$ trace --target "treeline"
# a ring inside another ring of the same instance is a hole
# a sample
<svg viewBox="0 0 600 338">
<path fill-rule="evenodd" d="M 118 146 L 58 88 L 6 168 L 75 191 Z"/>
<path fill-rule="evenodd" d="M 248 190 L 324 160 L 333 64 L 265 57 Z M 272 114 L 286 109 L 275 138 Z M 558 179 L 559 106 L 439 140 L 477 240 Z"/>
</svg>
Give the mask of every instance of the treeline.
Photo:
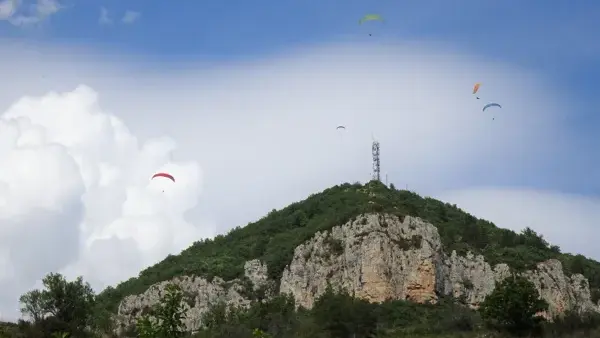
<svg viewBox="0 0 600 338">
<path fill-rule="evenodd" d="M 465 337 L 600 337 L 600 315 L 596 313 L 567 313 L 551 322 L 546 321 L 540 314 L 547 310 L 548 304 L 540 298 L 536 287 L 525 278 L 513 275 L 498 285 L 476 312 L 457 303 L 452 299 L 442 299 L 436 304 L 418 304 L 397 300 L 392 300 L 379 304 L 373 304 L 330 287 L 316 301 L 311 309 L 296 308 L 294 299 L 285 295 L 259 299 L 246 308 L 229 307 L 225 304 L 214 304 L 201 318 L 202 327 L 195 333 L 186 332 L 183 322 L 186 315 L 183 293 L 175 284 L 169 284 L 159 303 L 139 317 L 136 324 L 123 330 L 121 337 L 157 338 L 181 338 L 185 337 L 214 338 L 236 337 L 241 338 L 320 338 Z M 44 278 L 44 289 L 31 291 L 20 297 L 22 313 L 29 319 L 15 324 L 5 324 L 1 326 L 0 337 L 11 338 L 68 338 L 117 337 L 109 317 L 103 316 L 92 290 L 81 278 L 69 282 L 59 274 L 51 274 Z M 265 295 L 264 290 L 258 290 L 256 294 Z"/>
</svg>

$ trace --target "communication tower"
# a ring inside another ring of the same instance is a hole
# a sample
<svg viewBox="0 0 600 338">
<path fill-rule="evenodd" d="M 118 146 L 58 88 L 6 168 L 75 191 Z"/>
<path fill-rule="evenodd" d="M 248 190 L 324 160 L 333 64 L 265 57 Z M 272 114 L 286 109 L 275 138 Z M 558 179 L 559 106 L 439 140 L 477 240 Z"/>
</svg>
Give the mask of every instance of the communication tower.
<svg viewBox="0 0 600 338">
<path fill-rule="evenodd" d="M 377 181 L 381 181 L 380 176 L 380 146 L 379 142 L 374 139 L 373 138 L 372 147 L 373 174 L 372 179 Z"/>
</svg>

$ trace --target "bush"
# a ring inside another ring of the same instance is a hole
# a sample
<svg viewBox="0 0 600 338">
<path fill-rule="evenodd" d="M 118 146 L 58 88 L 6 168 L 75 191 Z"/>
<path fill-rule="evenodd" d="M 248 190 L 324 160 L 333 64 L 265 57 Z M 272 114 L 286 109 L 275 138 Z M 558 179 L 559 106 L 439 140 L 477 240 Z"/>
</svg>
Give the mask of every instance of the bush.
<svg viewBox="0 0 600 338">
<path fill-rule="evenodd" d="M 533 283 L 528 280 L 524 277 L 514 275 L 501 282 L 480 306 L 480 312 L 483 318 L 488 324 L 494 328 L 504 330 L 514 334 L 530 333 L 538 329 L 543 319 L 536 314 L 547 310 L 548 306 L 547 302 L 541 299 L 538 292 Z"/>
</svg>

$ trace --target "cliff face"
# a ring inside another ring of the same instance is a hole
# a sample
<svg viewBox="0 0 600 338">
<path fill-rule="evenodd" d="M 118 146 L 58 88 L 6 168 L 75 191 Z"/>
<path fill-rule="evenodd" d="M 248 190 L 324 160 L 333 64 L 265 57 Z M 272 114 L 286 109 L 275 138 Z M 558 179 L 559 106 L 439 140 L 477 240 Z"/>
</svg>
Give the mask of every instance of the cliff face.
<svg viewBox="0 0 600 338">
<path fill-rule="evenodd" d="M 380 302 L 390 299 L 401 299 L 421 303 L 428 302 L 435 303 L 440 295 L 450 295 L 475 308 L 492 292 L 496 284 L 510 275 L 510 268 L 505 264 L 490 266 L 483 257 L 470 254 L 463 258 L 452 252 L 449 256 L 443 251 L 439 234 L 436 227 L 417 218 L 407 217 L 402 221 L 395 216 L 371 214 L 360 216 L 355 220 L 326 232 L 316 234 L 312 239 L 296 248 L 293 260 L 283 274 L 279 291 L 292 294 L 298 304 L 310 308 L 314 302 L 325 290 L 329 282 L 334 288 L 344 288 L 350 293 L 373 302 Z M 568 310 L 586 311 L 591 310 L 599 311 L 598 305 L 592 303 L 587 280 L 581 275 L 565 276 L 560 261 L 549 260 L 538 264 L 536 270 L 524 272 L 525 276 L 535 284 L 540 294 L 550 304 L 548 316 L 553 316 Z"/>
<path fill-rule="evenodd" d="M 296 248 L 291 262 L 285 270 L 279 283 L 280 292 L 291 294 L 299 305 L 310 308 L 330 283 L 333 288 L 342 288 L 354 295 L 372 302 L 380 302 L 390 299 L 401 299 L 421 303 L 428 302 L 435 303 L 442 294 L 452 296 L 475 308 L 491 293 L 498 282 L 510 275 L 510 268 L 505 264 L 490 266 L 483 257 L 469 254 L 465 257 L 458 256 L 455 252 L 445 253 L 436 227 L 417 218 L 407 217 L 403 220 L 391 215 L 367 214 L 329 231 L 317 233 L 313 238 Z M 565 276 L 560 261 L 550 260 L 538 264 L 536 269 L 522 273 L 537 286 L 539 293 L 550 305 L 547 316 L 551 317 L 568 310 L 585 311 L 600 311 L 599 305 L 592 303 L 588 282 L 582 275 Z M 211 305 L 221 301 L 234 305 L 246 306 L 251 302 L 244 294 L 243 282 L 239 280 L 225 282 L 217 277 L 210 282 L 202 278 L 183 276 L 169 281 L 179 285 L 185 294 L 184 307 L 189 310 L 184 322 L 189 331 L 197 330 L 200 326 L 201 316 Z M 143 313 L 145 309 L 157 303 L 168 281 L 153 285 L 143 294 L 126 297 L 120 304 L 117 319 L 122 330 L 135 322 L 135 318 Z M 267 267 L 258 260 L 246 261 L 245 274 L 255 288 L 267 285 Z"/>
<path fill-rule="evenodd" d="M 120 304 L 115 318 L 118 333 L 126 332 L 131 327 L 135 325 L 136 319 L 146 313 L 146 311 L 158 303 L 165 291 L 166 286 L 170 283 L 176 284 L 181 288 L 183 295 L 183 306 L 186 312 L 183 322 L 188 331 L 195 331 L 200 328 L 202 315 L 213 305 L 221 302 L 235 306 L 246 307 L 251 303 L 246 295 L 246 284 L 241 280 L 225 281 L 217 276 L 210 281 L 196 276 L 183 276 L 153 285 L 144 293 L 125 297 Z M 258 260 L 247 261 L 244 267 L 246 277 L 251 283 L 254 290 L 267 285 L 267 267 Z"/>
</svg>

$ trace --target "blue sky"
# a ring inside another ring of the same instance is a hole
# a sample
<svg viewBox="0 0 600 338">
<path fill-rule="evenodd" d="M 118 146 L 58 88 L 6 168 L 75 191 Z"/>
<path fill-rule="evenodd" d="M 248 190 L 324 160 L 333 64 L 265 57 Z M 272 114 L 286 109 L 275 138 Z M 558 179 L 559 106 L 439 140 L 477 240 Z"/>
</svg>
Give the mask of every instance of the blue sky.
<svg viewBox="0 0 600 338">
<path fill-rule="evenodd" d="M 569 170 L 586 172 L 596 161 L 597 134 L 600 128 L 600 115 L 597 108 L 600 104 L 597 81 L 600 76 L 600 22 L 600 3 L 592 0 L 583 0 L 575 2 L 534 0 L 525 2 L 516 0 L 497 2 L 471 0 L 451 1 L 437 0 L 399 1 L 381 0 L 377 1 L 355 0 L 344 1 L 320 0 L 245 1 L 241 0 L 217 1 L 182 1 L 108 0 L 92 2 L 71 2 L 61 2 L 65 8 L 35 27 L 16 27 L 6 23 L 0 27 L 1 35 L 27 40 L 91 47 L 113 56 L 133 54 L 158 63 L 151 64 L 164 68 L 188 61 L 208 60 L 216 62 L 254 60 L 269 55 L 287 52 L 301 46 L 330 43 L 350 39 L 363 41 L 366 49 L 377 39 L 406 39 L 420 41 L 440 41 L 459 50 L 493 60 L 521 66 L 541 74 L 572 98 L 572 110 L 563 122 L 577 132 L 581 152 L 569 155 L 578 157 L 575 166 L 568 161 L 570 168 L 548 168 L 549 171 Z M 569 179 L 564 183 L 542 173 L 536 178 L 526 177 L 528 185 L 543 187 L 551 186 L 582 193 L 600 193 L 600 185 Z M 374 38 L 367 38 L 367 28 L 358 26 L 357 19 L 367 13 L 380 13 L 386 20 L 385 25 L 373 25 Z M 127 10 L 139 12 L 142 16 L 133 24 L 125 25 L 118 22 Z M 101 7 L 105 8 L 115 23 L 111 25 L 99 25 L 98 21 Z"/>
<path fill-rule="evenodd" d="M 379 13 L 387 19 L 384 34 L 399 38 L 424 39 L 443 39 L 448 42 L 472 49 L 482 54 L 534 66 L 545 67 L 548 72 L 568 72 L 576 78 L 576 63 L 588 68 L 597 56 L 600 48 L 593 38 L 599 31 L 600 4 L 591 0 L 583 0 L 571 3 L 534 0 L 525 3 L 514 0 L 495 3 L 471 0 L 464 0 L 453 2 L 438 0 L 408 1 L 382 1 L 349 0 L 340 5 L 338 1 L 327 0 L 246 2 L 241 0 L 221 1 L 154 1 L 130 0 L 126 1 L 107 0 L 91 2 L 63 2 L 67 7 L 58 13 L 35 34 L 30 30 L 5 26 L 1 32 L 15 36 L 34 37 L 93 45 L 104 44 L 113 45 L 116 50 L 132 51 L 154 57 L 176 58 L 183 57 L 239 58 L 273 52 L 301 44 L 326 42 L 337 39 L 342 35 L 355 34 L 361 31 L 356 22 L 364 13 Z M 98 26 L 99 7 L 105 7 L 117 21 L 127 9 L 142 13 L 142 19 L 134 25 L 110 29 Z"/>
<path fill-rule="evenodd" d="M 570 110 L 564 122 L 570 133 L 578 133 L 579 150 L 576 154 L 569 150 L 571 159 L 535 177 L 521 178 L 530 186 L 545 188 L 549 187 L 586 194 L 600 194 L 600 185 L 587 179 L 557 179 L 556 171 L 576 172 L 578 177 L 593 175 L 589 171 L 597 161 L 597 135 L 600 130 L 600 98 L 597 80 L 600 76 L 600 1 L 582 0 L 575 2 L 534 0 L 528 1 L 510 0 L 494 2 L 475 0 L 448 1 L 440 0 L 400 1 L 381 0 L 377 1 L 349 0 L 343 2 L 328 0 L 247 1 L 243 0 L 213 1 L 179 1 L 113 0 L 78 2 L 62 2 L 65 8 L 35 27 L 16 27 L 6 23 L 0 26 L 0 35 L 19 39 L 91 47 L 113 56 L 133 54 L 158 63 L 151 64 L 164 68 L 188 61 L 206 60 L 219 62 L 253 60 L 269 55 L 286 52 L 300 46 L 329 43 L 349 39 L 363 41 L 366 49 L 377 39 L 406 39 L 420 41 L 440 41 L 459 50 L 493 60 L 521 66 L 538 73 L 572 98 Z M 357 20 L 366 13 L 380 13 L 386 20 L 385 24 L 373 29 L 376 36 L 368 38 L 366 29 L 357 25 Z M 139 11 L 141 18 L 132 24 L 126 25 L 117 23 L 127 10 Z M 105 8 L 115 23 L 111 25 L 99 25 L 98 20 L 101 6 Z M 557 150 L 557 158 L 563 155 Z"/>
<path fill-rule="evenodd" d="M 2 35 L 30 39 L 40 39 L 65 43 L 109 47 L 111 53 L 137 53 L 152 59 L 178 61 L 185 59 L 238 60 L 283 51 L 295 46 L 335 41 L 341 37 L 359 34 L 365 31 L 357 25 L 358 18 L 367 13 L 380 13 L 388 21 L 378 34 L 394 38 L 423 40 L 428 39 L 439 40 L 487 57 L 518 64 L 542 71 L 565 87 L 577 87 L 576 95 L 582 100 L 600 100 L 593 97 L 596 90 L 595 81 L 600 75 L 600 44 L 597 38 L 600 34 L 600 3 L 592 0 L 583 0 L 575 2 L 533 0 L 525 2 L 514 0 L 495 2 L 472 0 L 449 1 L 437 0 L 403 1 L 381 0 L 377 1 L 355 0 L 344 1 L 320 0 L 245 1 L 241 0 L 217 1 L 181 1 L 109 0 L 89 2 L 62 2 L 67 7 L 52 17 L 40 27 L 25 29 L 4 24 L 0 29 Z M 141 20 L 132 25 L 108 27 L 98 25 L 99 7 L 105 7 L 117 22 L 126 10 L 141 12 Z M 584 119 L 595 118 L 590 112 Z"/>
</svg>

